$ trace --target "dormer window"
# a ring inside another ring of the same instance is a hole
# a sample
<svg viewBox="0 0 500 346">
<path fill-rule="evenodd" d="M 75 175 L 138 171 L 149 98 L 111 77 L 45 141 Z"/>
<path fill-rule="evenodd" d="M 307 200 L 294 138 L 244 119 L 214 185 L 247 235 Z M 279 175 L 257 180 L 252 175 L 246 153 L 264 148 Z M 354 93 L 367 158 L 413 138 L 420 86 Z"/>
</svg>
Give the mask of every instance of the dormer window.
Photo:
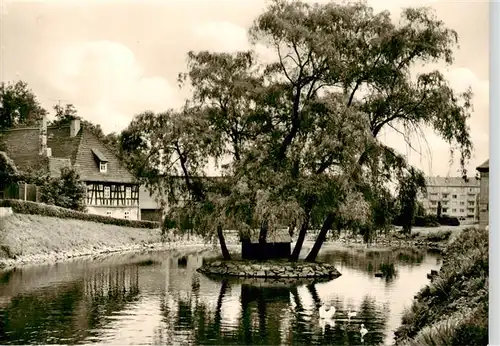
<svg viewBox="0 0 500 346">
<path fill-rule="evenodd" d="M 100 173 L 107 173 L 108 169 L 108 160 L 100 150 L 95 148 L 93 148 L 91 149 L 97 162 Z"/>
<path fill-rule="evenodd" d="M 102 173 L 106 173 L 107 171 L 107 162 L 100 162 L 100 172 Z"/>
</svg>

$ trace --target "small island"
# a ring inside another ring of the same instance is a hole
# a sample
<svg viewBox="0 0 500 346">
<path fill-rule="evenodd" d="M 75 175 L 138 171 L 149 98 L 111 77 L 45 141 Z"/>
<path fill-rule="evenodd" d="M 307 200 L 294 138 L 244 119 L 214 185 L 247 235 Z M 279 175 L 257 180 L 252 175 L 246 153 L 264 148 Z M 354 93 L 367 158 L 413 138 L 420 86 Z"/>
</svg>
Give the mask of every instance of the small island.
<svg viewBox="0 0 500 346">
<path fill-rule="evenodd" d="M 324 263 L 307 262 L 303 261 L 292 262 L 284 260 L 277 260 L 260 261 L 252 260 L 234 260 L 230 261 L 216 260 L 205 264 L 196 271 L 208 275 L 216 275 L 233 277 L 252 278 L 266 278 L 275 279 L 286 278 L 288 279 L 295 278 L 299 279 L 304 278 L 336 278 L 342 275 L 332 264 Z"/>
<path fill-rule="evenodd" d="M 231 277 L 248 278 L 287 279 L 333 279 L 341 276 L 341 273 L 331 264 L 312 261 L 290 260 L 292 255 L 291 250 L 291 237 L 287 230 L 281 229 L 268 235 L 268 240 L 264 243 L 259 242 L 259 231 L 248 232 L 244 235 L 240 234 L 241 250 L 241 259 L 224 260 L 218 259 L 213 260 L 206 263 L 201 267 L 196 270 L 206 275 Z"/>
</svg>

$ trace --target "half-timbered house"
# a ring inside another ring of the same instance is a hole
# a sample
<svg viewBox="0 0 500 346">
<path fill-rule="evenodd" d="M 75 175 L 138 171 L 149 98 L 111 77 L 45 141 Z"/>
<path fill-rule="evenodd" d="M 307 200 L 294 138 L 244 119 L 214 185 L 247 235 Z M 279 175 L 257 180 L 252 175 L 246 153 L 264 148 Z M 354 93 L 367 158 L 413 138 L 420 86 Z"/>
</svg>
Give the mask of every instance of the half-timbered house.
<svg viewBox="0 0 500 346">
<path fill-rule="evenodd" d="M 43 118 L 40 127 L 12 129 L 4 132 L 2 137 L 7 154 L 21 171 L 30 168 L 47 169 L 52 177 L 57 177 L 62 167 L 74 167 L 79 174 L 81 179 L 87 186 L 86 206 L 89 213 L 104 215 L 135 220 L 140 219 L 139 196 L 139 186 L 132 175 L 124 166 L 116 155 L 108 148 L 89 130 L 82 125 L 79 119 L 73 119 L 70 124 L 58 126 L 47 126 L 47 119 Z"/>
</svg>

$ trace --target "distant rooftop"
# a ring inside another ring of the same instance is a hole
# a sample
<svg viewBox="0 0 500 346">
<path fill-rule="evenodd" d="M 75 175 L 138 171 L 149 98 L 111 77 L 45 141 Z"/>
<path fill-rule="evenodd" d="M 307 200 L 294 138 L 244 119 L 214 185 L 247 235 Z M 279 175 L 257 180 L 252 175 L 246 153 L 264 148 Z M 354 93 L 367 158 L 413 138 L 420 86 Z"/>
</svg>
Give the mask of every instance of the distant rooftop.
<svg viewBox="0 0 500 346">
<path fill-rule="evenodd" d="M 459 187 L 479 187 L 479 180 L 474 177 L 468 177 L 468 182 L 465 182 L 462 177 L 426 177 L 427 186 L 436 186 Z"/>
<path fill-rule="evenodd" d="M 479 172 L 489 172 L 489 159 L 487 160 L 482 164 L 476 168 Z"/>
</svg>

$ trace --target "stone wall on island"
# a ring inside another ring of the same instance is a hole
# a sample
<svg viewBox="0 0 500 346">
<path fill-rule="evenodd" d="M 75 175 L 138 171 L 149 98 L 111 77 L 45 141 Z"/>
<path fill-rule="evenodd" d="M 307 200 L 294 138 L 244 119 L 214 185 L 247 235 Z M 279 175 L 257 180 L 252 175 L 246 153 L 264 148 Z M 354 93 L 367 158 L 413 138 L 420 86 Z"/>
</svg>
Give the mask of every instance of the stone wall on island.
<svg viewBox="0 0 500 346">
<path fill-rule="evenodd" d="M 251 261 L 217 261 L 206 263 L 196 271 L 205 274 L 239 277 L 272 278 L 334 278 L 342 275 L 332 264 L 324 263 L 295 262 L 281 261 L 267 261 L 263 262 Z"/>
</svg>

